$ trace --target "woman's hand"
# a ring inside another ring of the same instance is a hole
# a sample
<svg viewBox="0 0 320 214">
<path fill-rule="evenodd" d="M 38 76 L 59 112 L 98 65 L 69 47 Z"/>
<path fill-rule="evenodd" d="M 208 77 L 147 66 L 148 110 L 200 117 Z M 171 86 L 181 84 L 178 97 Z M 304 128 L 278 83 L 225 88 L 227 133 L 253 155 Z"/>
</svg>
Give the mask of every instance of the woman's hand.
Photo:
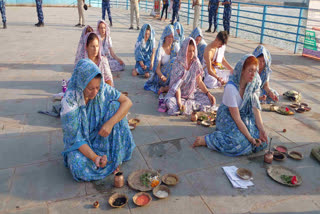
<svg viewBox="0 0 320 214">
<path fill-rule="evenodd" d="M 103 137 L 105 137 L 109 136 L 110 132 L 111 133 L 113 126 L 108 120 L 101 128 L 98 134 Z"/>
<path fill-rule="evenodd" d="M 151 63 L 149 67 L 149 70 L 153 70 L 153 63 Z"/>
<path fill-rule="evenodd" d="M 261 144 L 262 143 L 260 139 L 256 139 L 252 137 L 251 136 L 250 140 L 249 140 L 252 145 L 256 147 L 259 147 Z"/>
<path fill-rule="evenodd" d="M 259 99 L 261 101 L 266 101 L 267 97 L 266 95 L 262 95 L 264 96 L 260 96 Z"/>
<path fill-rule="evenodd" d="M 178 104 L 180 112 L 184 112 L 185 110 L 185 106 L 181 104 Z"/>
<path fill-rule="evenodd" d="M 277 102 L 278 101 L 278 97 L 270 90 L 268 93 L 268 95 L 273 101 Z"/>
<path fill-rule="evenodd" d="M 216 102 L 216 100 L 214 96 L 213 96 L 209 91 L 207 95 L 212 105 L 214 105 Z"/>
<path fill-rule="evenodd" d="M 262 130 L 259 130 L 259 139 L 263 142 L 267 142 L 268 140 L 266 131 L 264 129 L 260 129 Z"/>
<path fill-rule="evenodd" d="M 167 78 L 163 75 L 159 78 L 164 82 L 168 81 L 167 80 Z"/>
<path fill-rule="evenodd" d="M 120 64 L 121 65 L 125 64 L 124 63 L 119 57 L 117 60 Z"/>
<path fill-rule="evenodd" d="M 105 155 L 103 156 L 97 156 L 94 162 L 96 163 L 94 164 L 98 167 L 103 168 L 106 166 L 107 162 L 107 156 Z"/>
<path fill-rule="evenodd" d="M 218 82 L 222 83 L 220 84 L 223 85 L 225 84 L 225 82 L 221 77 L 217 77 Z"/>
</svg>

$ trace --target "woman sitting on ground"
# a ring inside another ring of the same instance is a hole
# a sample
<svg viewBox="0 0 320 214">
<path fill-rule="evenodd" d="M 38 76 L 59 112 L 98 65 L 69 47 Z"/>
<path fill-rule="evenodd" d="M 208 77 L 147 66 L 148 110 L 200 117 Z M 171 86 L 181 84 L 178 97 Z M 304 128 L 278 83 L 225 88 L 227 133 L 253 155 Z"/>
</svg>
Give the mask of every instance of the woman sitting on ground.
<svg viewBox="0 0 320 214">
<path fill-rule="evenodd" d="M 273 89 L 269 87 L 269 79 L 272 72 L 271 67 L 271 57 L 270 53 L 263 45 L 259 45 L 254 51 L 253 54 L 259 61 L 259 74 L 262 82 L 261 87 L 260 97 L 260 101 L 265 101 L 268 103 L 277 102 L 279 99 L 279 94 Z"/>
<path fill-rule="evenodd" d="M 110 33 L 110 29 L 108 25 L 104 20 L 99 20 L 97 26 L 97 34 L 100 38 L 101 43 L 102 47 L 101 51 L 102 55 L 106 56 L 109 62 L 110 68 L 112 72 L 123 71 L 125 67 L 125 65 L 123 61 L 114 53 L 112 46 L 112 42 Z"/>
<path fill-rule="evenodd" d="M 133 104 L 130 99 L 109 85 L 104 83 L 99 69 L 90 59 L 82 59 L 77 64 L 71 78 L 66 94 L 63 98 L 62 103 L 61 118 L 63 134 L 64 148 L 63 154 L 65 166 L 69 168 L 75 180 L 80 181 L 89 181 L 102 179 L 113 172 L 117 172 L 121 164 L 125 161 L 130 160 L 135 144 L 127 122 L 126 115 Z"/>
<path fill-rule="evenodd" d="M 87 57 L 96 64 L 99 68 L 102 74 L 104 81 L 111 86 L 114 86 L 113 79 L 113 77 L 109 66 L 108 59 L 104 56 L 101 55 L 100 44 L 99 37 L 94 33 L 89 33 L 87 37 L 85 44 L 86 44 L 85 52 L 85 56 Z"/>
<path fill-rule="evenodd" d="M 153 69 L 151 76 L 145 84 L 144 87 L 145 90 L 149 90 L 159 94 L 168 91 L 169 87 L 170 77 L 171 68 L 176 56 L 178 51 L 179 51 L 180 47 L 177 43 L 173 43 L 173 39 L 174 31 L 172 25 L 167 25 L 164 30 L 160 39 L 156 53 Z"/>
<path fill-rule="evenodd" d="M 88 33 L 93 32 L 93 28 L 91 26 L 87 25 L 83 30 L 79 41 L 77 50 L 75 60 L 74 66 L 76 66 L 79 61 L 80 60 L 85 58 L 85 41 Z"/>
<path fill-rule="evenodd" d="M 232 75 L 224 90 L 222 102 L 217 112 L 216 125 L 216 131 L 205 136 L 198 137 L 192 146 L 204 146 L 222 153 L 228 156 L 232 156 L 247 155 L 253 152 L 257 152 L 263 150 L 267 145 L 267 134 L 264 128 L 260 112 L 259 94 L 261 81 L 257 72 L 258 68 L 258 61 L 253 55 L 247 54 L 237 64 Z"/>
<path fill-rule="evenodd" d="M 178 22 L 175 22 L 174 25 L 174 42 L 176 42 L 180 45 L 178 46 L 181 46 L 185 38 L 184 35 L 184 29 L 182 25 Z"/>
<path fill-rule="evenodd" d="M 202 30 L 198 27 L 197 27 L 191 32 L 190 37 L 192 37 L 195 41 L 197 46 L 198 56 L 199 59 L 202 65 L 203 62 L 203 59 L 204 51 L 207 45 L 207 44 L 204 39 L 204 37 L 202 33 Z"/>
<path fill-rule="evenodd" d="M 135 67 L 132 72 L 133 77 L 134 76 L 139 75 L 144 75 L 147 79 L 149 76 L 149 72 L 152 71 L 153 67 L 155 51 L 155 33 L 150 24 L 144 24 L 142 27 L 135 45 L 135 55 L 136 63 Z"/>
<path fill-rule="evenodd" d="M 176 59 L 172 67 L 171 75 L 170 80 L 170 88 L 168 93 L 165 98 L 165 102 L 168 109 L 168 114 L 173 115 L 177 114 L 177 112 L 181 111 L 185 114 L 190 115 L 193 110 L 193 106 L 198 105 L 203 112 L 204 108 L 204 105 L 211 106 L 215 103 L 215 99 L 213 95 L 209 92 L 202 80 L 203 70 L 200 62 L 197 56 L 196 44 L 193 38 L 188 37 L 183 42 Z"/>
</svg>

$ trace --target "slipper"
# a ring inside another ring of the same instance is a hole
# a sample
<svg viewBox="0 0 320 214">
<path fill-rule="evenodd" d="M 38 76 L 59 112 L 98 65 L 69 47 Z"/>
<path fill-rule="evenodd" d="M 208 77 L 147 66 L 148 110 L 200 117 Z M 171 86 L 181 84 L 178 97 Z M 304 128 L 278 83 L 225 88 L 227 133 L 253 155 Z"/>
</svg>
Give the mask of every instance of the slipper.
<svg viewBox="0 0 320 214">
<path fill-rule="evenodd" d="M 163 104 L 160 104 L 158 108 L 158 112 L 163 112 L 161 113 L 167 112 L 167 108 L 165 104 L 166 103 L 161 103 Z"/>
<path fill-rule="evenodd" d="M 305 109 L 300 107 L 301 108 L 296 109 L 296 112 L 299 113 L 304 113 L 306 110 Z"/>
</svg>

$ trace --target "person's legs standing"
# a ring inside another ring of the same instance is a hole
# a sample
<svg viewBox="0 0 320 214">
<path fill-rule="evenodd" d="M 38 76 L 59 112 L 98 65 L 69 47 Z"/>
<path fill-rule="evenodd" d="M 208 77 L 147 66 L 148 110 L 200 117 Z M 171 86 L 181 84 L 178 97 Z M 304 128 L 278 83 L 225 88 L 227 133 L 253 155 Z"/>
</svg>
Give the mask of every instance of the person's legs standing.
<svg viewBox="0 0 320 214">
<path fill-rule="evenodd" d="M 130 0 L 130 28 L 128 29 L 133 29 L 133 20 L 134 16 L 133 18 L 134 14 L 134 3 L 132 1 L 134 0 Z"/>
<path fill-rule="evenodd" d="M 211 32 L 212 23 L 213 15 L 213 9 L 212 11 L 213 6 L 211 5 L 210 4 L 209 13 L 209 19 L 208 17 L 209 26 L 208 30 L 204 31 L 207 32 Z"/>
<path fill-rule="evenodd" d="M 194 8 L 194 17 L 193 28 L 194 30 L 197 26 L 198 28 L 199 23 L 200 11 L 201 8 L 200 5 L 195 5 Z"/>
<path fill-rule="evenodd" d="M 0 9 L 2 17 L 3 27 L 4 29 L 7 28 L 6 25 L 6 17 L 5 8 L 5 4 L 4 0 L 0 0 Z"/>
<path fill-rule="evenodd" d="M 85 23 L 84 18 L 84 7 L 83 9 L 84 4 L 83 0 L 78 0 L 78 5 L 81 5 L 78 7 L 79 13 L 79 22 L 81 25 L 82 28 L 84 25 L 84 21 Z"/>
<path fill-rule="evenodd" d="M 229 5 L 225 5 L 224 8 L 223 22 L 224 30 L 228 32 L 229 35 L 230 32 L 230 27 L 231 11 L 232 13 L 231 8 L 231 6 Z"/>
<path fill-rule="evenodd" d="M 34 25 L 38 26 L 36 27 L 40 27 L 44 26 L 44 22 L 43 24 L 44 18 L 42 8 L 42 0 L 36 0 L 36 4 L 38 19 L 38 23 Z"/>
<path fill-rule="evenodd" d="M 165 13 L 165 19 L 167 19 L 168 8 L 169 4 L 166 4 L 165 7 L 165 11 L 166 15 Z"/>
<path fill-rule="evenodd" d="M 106 6 L 106 1 L 104 0 L 102 2 L 102 19 L 105 20 L 105 16 Z"/>
<path fill-rule="evenodd" d="M 218 10 L 219 8 L 217 4 L 214 8 L 213 12 L 214 24 L 214 29 L 213 33 L 216 32 L 217 26 L 217 18 Z"/>
<path fill-rule="evenodd" d="M 112 19 L 110 7 L 110 2 L 111 1 L 107 0 L 106 4 L 106 8 L 108 13 L 109 23 L 110 21 L 110 26 L 112 26 Z"/>
<path fill-rule="evenodd" d="M 135 11 L 136 19 L 137 29 L 139 30 L 140 29 L 139 26 L 139 7 L 138 0 L 135 0 Z"/>
</svg>

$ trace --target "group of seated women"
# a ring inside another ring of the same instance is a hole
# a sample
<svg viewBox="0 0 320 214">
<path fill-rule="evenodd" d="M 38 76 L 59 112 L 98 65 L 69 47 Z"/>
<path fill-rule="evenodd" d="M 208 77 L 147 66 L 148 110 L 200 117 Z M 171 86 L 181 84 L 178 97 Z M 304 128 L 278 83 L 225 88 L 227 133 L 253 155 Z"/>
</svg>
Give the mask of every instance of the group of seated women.
<svg viewBox="0 0 320 214">
<path fill-rule="evenodd" d="M 166 93 L 164 101 L 169 116 L 182 113 L 190 115 L 197 105 L 197 110 L 206 111 L 206 106 L 213 106 L 217 102 L 204 82 L 209 74 L 221 84 L 226 83 L 222 100 L 217 113 L 216 124 L 216 131 L 205 136 L 197 137 L 193 146 L 205 146 L 229 156 L 245 155 L 262 150 L 266 147 L 268 139 L 260 113 L 260 102 L 277 102 L 279 97 L 277 92 L 269 87 L 269 79 L 271 72 L 271 57 L 269 51 L 260 44 L 251 54 L 244 55 L 233 69 L 224 57 L 224 52 L 228 37 L 225 32 L 219 32 L 214 41 L 207 45 L 200 28 L 195 28 L 189 37 L 185 38 L 182 24 L 165 26 L 156 50 L 155 45 L 155 32 L 150 24 L 143 25 L 139 34 L 134 50 L 136 63 L 132 72 L 132 76 L 141 75 L 148 78 L 143 88 L 152 91 L 157 94 Z M 126 116 L 132 104 L 129 98 L 121 94 L 114 86 L 112 72 L 125 69 L 123 61 L 117 57 L 112 49 L 112 44 L 108 25 L 103 21 L 99 21 L 96 34 L 89 25 L 83 31 L 79 43 L 74 71 L 68 85 L 68 89 L 62 101 L 61 115 L 65 149 L 63 153 L 65 165 L 69 168 L 75 180 L 80 181 L 97 180 L 119 170 L 120 165 L 131 158 L 135 145 Z M 231 71 L 225 81 L 216 71 L 217 59 L 222 48 L 221 64 Z"/>
</svg>

